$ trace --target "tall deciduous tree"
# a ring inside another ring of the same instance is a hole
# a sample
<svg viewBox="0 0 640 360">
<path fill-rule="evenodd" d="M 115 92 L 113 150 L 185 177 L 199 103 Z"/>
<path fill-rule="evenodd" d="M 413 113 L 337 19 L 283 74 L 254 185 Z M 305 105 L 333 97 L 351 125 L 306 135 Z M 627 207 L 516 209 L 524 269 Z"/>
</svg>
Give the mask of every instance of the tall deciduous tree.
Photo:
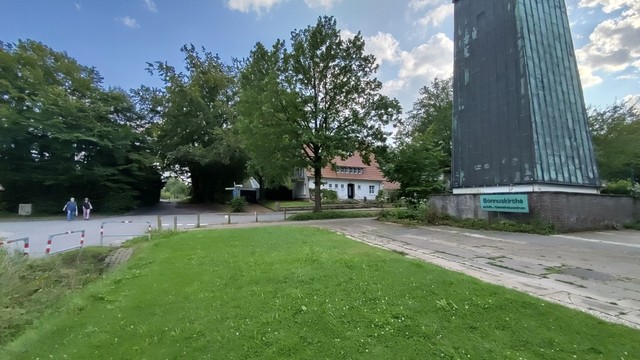
<svg viewBox="0 0 640 360">
<path fill-rule="evenodd" d="M 0 176 L 7 190 L 2 196 L 4 209 L 14 212 L 20 202 L 33 203 L 38 211 L 58 210 L 68 196 L 89 196 L 100 211 L 118 211 L 132 208 L 142 203 L 155 203 L 159 199 L 160 183 L 159 173 L 153 167 L 153 158 L 148 151 L 147 142 L 129 126 L 139 118 L 127 94 L 117 89 L 103 90 L 101 83 L 102 79 L 96 69 L 79 64 L 65 53 L 57 52 L 36 41 L 20 41 L 16 44 L 0 44 L 0 162 Z"/>
<path fill-rule="evenodd" d="M 389 180 L 400 182 L 402 192 L 412 192 L 414 188 L 424 188 L 423 193 L 443 191 L 444 180 L 449 176 L 451 163 L 452 103 L 453 96 L 451 79 L 436 79 L 430 85 L 422 87 L 419 91 L 419 98 L 415 101 L 406 121 L 398 132 L 397 137 L 396 147 L 379 156 L 383 171 Z"/>
<path fill-rule="evenodd" d="M 605 180 L 613 181 L 632 178 L 636 183 L 640 177 L 640 110 L 637 104 L 620 102 L 601 108 L 589 108 L 589 123 L 601 177 Z"/>
<path fill-rule="evenodd" d="M 160 156 L 166 167 L 178 166 L 188 168 L 191 179 L 193 200 L 199 202 L 216 200 L 215 196 L 227 186 L 232 185 L 235 180 L 243 180 L 246 160 L 241 148 L 233 140 L 231 130 L 235 115 L 234 104 L 236 93 L 235 75 L 232 67 L 224 64 L 217 55 L 204 51 L 201 55 L 193 45 L 181 47 L 184 56 L 186 72 L 179 72 L 171 65 L 159 61 L 149 65 L 149 72 L 159 74 L 165 85 L 161 94 L 154 94 L 150 89 L 140 89 L 144 94 L 138 98 L 144 101 L 145 97 L 162 105 L 156 106 L 154 111 L 159 111 L 161 120 L 153 131 Z M 158 95 L 161 100 L 157 101 Z"/>
<path fill-rule="evenodd" d="M 280 169 L 288 164 L 291 169 L 296 166 L 313 169 L 315 183 L 315 211 L 321 211 L 321 169 L 338 157 L 347 157 L 358 151 L 366 156 L 377 146 L 384 143 L 387 135 L 383 127 L 397 121 L 401 110 L 397 100 L 388 98 L 380 93 L 382 85 L 374 76 L 378 68 L 372 55 L 364 54 L 365 43 L 360 33 L 349 39 L 342 38 L 334 17 L 320 17 L 315 25 L 292 32 L 290 49 L 286 47 L 284 41 L 278 40 L 269 50 L 258 42 L 252 52 L 240 77 L 240 99 L 238 108 L 243 124 L 245 144 L 255 162 L 260 163 L 263 168 Z"/>
</svg>

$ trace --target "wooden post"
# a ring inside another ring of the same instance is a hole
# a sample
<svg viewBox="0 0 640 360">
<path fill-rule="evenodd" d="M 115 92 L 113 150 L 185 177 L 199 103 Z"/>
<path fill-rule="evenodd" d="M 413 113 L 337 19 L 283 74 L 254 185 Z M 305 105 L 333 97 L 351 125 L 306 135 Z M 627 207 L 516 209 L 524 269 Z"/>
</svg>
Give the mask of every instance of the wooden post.
<svg viewBox="0 0 640 360">
<path fill-rule="evenodd" d="M 174 226 L 173 228 L 175 232 L 177 229 L 177 216 L 174 216 Z"/>
<path fill-rule="evenodd" d="M 285 206 L 284 211 L 284 220 L 286 220 L 287 216 L 287 209 Z"/>
<path fill-rule="evenodd" d="M 157 218 L 157 228 L 160 232 L 162 229 L 162 224 L 161 215 L 158 215 Z"/>
<path fill-rule="evenodd" d="M 229 210 L 228 215 L 228 224 L 231 224 L 231 213 Z"/>
<path fill-rule="evenodd" d="M 196 228 L 200 228 L 200 213 L 197 214 L 196 224 Z"/>
</svg>

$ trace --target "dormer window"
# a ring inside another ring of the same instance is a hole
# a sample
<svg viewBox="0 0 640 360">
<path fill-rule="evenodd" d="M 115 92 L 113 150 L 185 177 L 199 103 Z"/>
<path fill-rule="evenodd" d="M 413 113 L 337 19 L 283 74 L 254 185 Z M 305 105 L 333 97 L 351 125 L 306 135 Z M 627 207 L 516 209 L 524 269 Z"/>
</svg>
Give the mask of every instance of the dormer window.
<svg viewBox="0 0 640 360">
<path fill-rule="evenodd" d="M 337 173 L 352 174 L 363 174 L 363 171 L 364 169 L 360 167 L 348 167 L 339 166 L 336 170 Z"/>
</svg>

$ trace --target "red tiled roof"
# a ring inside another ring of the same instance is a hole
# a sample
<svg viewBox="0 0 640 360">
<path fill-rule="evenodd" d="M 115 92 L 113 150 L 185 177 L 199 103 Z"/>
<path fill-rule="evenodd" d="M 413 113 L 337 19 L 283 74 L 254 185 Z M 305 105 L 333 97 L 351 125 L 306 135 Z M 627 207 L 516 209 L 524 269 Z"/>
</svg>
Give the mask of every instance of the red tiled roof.
<svg viewBox="0 0 640 360">
<path fill-rule="evenodd" d="M 322 178 L 342 179 L 386 181 L 386 179 L 380 170 L 374 155 L 371 155 L 370 165 L 365 165 L 359 153 L 355 153 L 353 156 L 343 160 L 338 157 L 333 160 L 337 167 L 348 167 L 361 168 L 363 169 L 362 174 L 338 173 L 331 168 L 331 165 L 327 165 L 322 171 Z"/>
<path fill-rule="evenodd" d="M 395 182 L 391 182 L 387 180 L 386 179 L 383 183 L 383 189 L 388 190 L 395 190 L 400 189 L 400 183 Z"/>
</svg>

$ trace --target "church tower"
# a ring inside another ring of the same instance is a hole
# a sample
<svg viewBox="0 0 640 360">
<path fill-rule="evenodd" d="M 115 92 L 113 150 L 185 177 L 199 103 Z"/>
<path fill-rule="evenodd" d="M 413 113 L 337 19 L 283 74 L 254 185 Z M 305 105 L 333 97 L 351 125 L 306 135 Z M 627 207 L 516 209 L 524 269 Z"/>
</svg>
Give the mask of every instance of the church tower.
<svg viewBox="0 0 640 360">
<path fill-rule="evenodd" d="M 453 122 L 452 187 L 454 193 L 492 193 L 554 191 L 586 193 L 597 193 L 600 183 L 575 56 L 564 0 L 455 0 L 455 39 Z"/>
</svg>

